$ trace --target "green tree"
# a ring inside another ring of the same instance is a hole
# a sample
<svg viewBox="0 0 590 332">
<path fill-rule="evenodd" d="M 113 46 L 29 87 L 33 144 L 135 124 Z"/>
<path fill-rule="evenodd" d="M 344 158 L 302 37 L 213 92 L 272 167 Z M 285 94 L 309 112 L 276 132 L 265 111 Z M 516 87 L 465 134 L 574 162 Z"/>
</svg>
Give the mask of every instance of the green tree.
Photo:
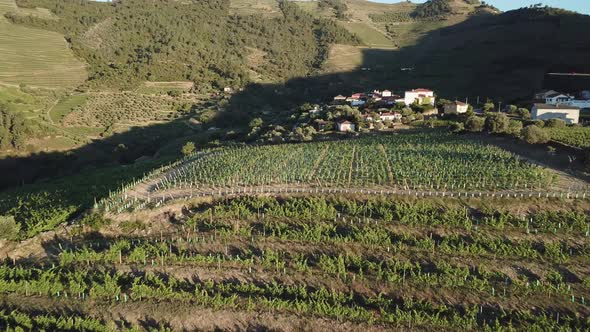
<svg viewBox="0 0 590 332">
<path fill-rule="evenodd" d="M 4 239 L 13 240 L 17 239 L 20 232 L 20 225 L 15 220 L 13 216 L 0 216 L 0 238 Z"/>
<path fill-rule="evenodd" d="M 466 119 L 465 124 L 464 126 L 467 131 L 474 132 L 479 132 L 483 131 L 485 122 L 485 119 L 477 116 L 471 116 Z"/>
<path fill-rule="evenodd" d="M 182 154 L 185 156 L 186 156 L 190 155 L 195 152 L 196 148 L 195 143 L 193 142 L 186 142 L 188 143 L 184 144 L 181 150 Z"/>
<path fill-rule="evenodd" d="M 256 118 L 255 118 L 250 121 L 249 124 L 250 129 L 258 128 L 262 126 L 264 122 L 263 121 L 260 117 Z"/>
<path fill-rule="evenodd" d="M 548 133 L 544 130 L 534 125 L 529 125 L 523 129 L 521 135 L 523 140 L 530 144 L 540 144 L 548 142 L 550 138 Z"/>
<path fill-rule="evenodd" d="M 485 129 L 490 133 L 494 133 L 499 134 L 507 132 L 509 125 L 509 118 L 505 114 L 501 113 L 497 113 L 489 116 L 485 120 Z"/>
<path fill-rule="evenodd" d="M 517 120 L 510 120 L 509 123 L 506 133 L 515 137 L 520 137 L 523 126 L 522 122 Z"/>
<path fill-rule="evenodd" d="M 550 119 L 546 121 L 545 126 L 549 128 L 564 128 L 566 127 L 566 123 L 564 120 L 560 119 Z"/>
</svg>

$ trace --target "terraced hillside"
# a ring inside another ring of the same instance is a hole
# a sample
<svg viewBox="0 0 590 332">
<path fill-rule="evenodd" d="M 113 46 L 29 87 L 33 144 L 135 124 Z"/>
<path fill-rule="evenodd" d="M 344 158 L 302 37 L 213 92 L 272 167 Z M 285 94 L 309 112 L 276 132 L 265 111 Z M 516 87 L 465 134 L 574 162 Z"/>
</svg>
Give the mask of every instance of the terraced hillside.
<svg viewBox="0 0 590 332">
<path fill-rule="evenodd" d="M 39 236 L 36 240 L 1 247 L 1 255 L 10 257 L 0 265 L 0 292 L 5 310 L 0 313 L 0 326 L 54 329 L 78 325 L 89 331 L 126 330 L 133 327 L 142 330 L 244 330 L 253 328 L 289 331 L 294 329 L 332 331 L 443 330 L 588 330 L 590 283 L 587 206 L 566 201 L 540 200 L 532 202 L 538 207 L 523 211 L 521 202 L 446 199 L 442 200 L 318 196 L 228 198 L 187 202 L 182 209 L 161 209 L 109 221 L 95 215 L 81 220 L 82 226 L 70 226 L 55 233 Z"/>
<path fill-rule="evenodd" d="M 57 33 L 39 29 L 33 29 L 11 23 L 4 17 L 4 13 L 13 12 L 23 16 L 33 16 L 51 20 L 55 19 L 47 9 L 17 9 L 14 0 L 0 0 L 0 83 L 18 85 L 22 83 L 27 85 L 51 88 L 70 88 L 75 87 L 82 83 L 87 78 L 85 64 L 74 56 L 63 36 Z"/>
</svg>

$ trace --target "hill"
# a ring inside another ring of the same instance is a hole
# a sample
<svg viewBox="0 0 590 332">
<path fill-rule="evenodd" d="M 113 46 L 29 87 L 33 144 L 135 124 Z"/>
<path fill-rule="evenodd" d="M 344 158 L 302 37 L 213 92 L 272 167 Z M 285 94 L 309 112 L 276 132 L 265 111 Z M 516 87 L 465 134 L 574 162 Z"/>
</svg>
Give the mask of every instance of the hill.
<svg viewBox="0 0 590 332">
<path fill-rule="evenodd" d="M 249 79 L 247 57 L 249 47 L 264 53 L 263 60 L 255 70 L 267 80 L 280 81 L 295 77 L 310 75 L 320 68 L 328 53 L 327 48 L 331 42 L 358 43 L 355 37 L 326 19 L 314 18 L 287 1 L 277 3 L 281 14 L 272 18 L 258 15 L 238 16 L 230 15 L 229 1 L 215 0 L 184 2 L 166 0 L 150 2 L 135 0 L 112 3 L 84 2 L 69 0 L 18 0 L 18 5 L 25 8 L 48 8 L 59 20 L 13 14 L 6 15 L 14 23 L 56 31 L 64 34 L 77 55 L 88 63 L 90 73 L 89 82 L 90 86 L 105 88 L 126 88 L 135 87 L 144 81 L 168 81 L 189 80 L 198 83 L 197 89 L 205 90 L 209 87 L 242 86 Z"/>
<path fill-rule="evenodd" d="M 57 19 L 47 9 L 29 8 L 17 8 L 13 0 L 0 0 L 0 84 L 8 84 L 16 86 L 20 84 L 26 84 L 39 87 L 52 88 L 60 87 L 67 88 L 73 88 L 84 82 L 86 78 L 85 64 L 75 57 L 61 34 L 41 29 L 34 29 L 9 23 L 4 15 L 9 13 L 25 17 L 36 17 L 40 19 L 53 20 Z"/>
</svg>

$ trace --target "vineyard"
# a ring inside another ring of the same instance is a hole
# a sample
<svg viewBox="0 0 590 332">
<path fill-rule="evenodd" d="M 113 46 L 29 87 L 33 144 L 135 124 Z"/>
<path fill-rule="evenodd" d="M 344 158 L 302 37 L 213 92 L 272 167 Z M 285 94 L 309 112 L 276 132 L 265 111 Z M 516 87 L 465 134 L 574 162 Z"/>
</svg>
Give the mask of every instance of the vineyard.
<svg viewBox="0 0 590 332">
<path fill-rule="evenodd" d="M 583 148 L 590 148 L 590 127 L 567 127 L 563 128 L 544 128 L 549 134 L 552 140 L 572 146 Z"/>
<path fill-rule="evenodd" d="M 44 249 L 31 260 L 13 256 L 0 265 L 0 291 L 9 310 L 0 311 L 0 326 L 29 329 L 81 329 L 93 331 L 152 329 L 242 330 L 254 326 L 262 329 L 283 330 L 298 326 L 307 330 L 400 330 L 585 330 L 589 328 L 590 264 L 590 220 L 586 209 L 564 202 L 562 208 L 521 210 L 517 205 L 472 205 L 460 200 L 357 198 L 343 196 L 250 197 L 201 201 L 184 207 L 182 213 L 166 218 L 107 221 L 91 215 L 67 233 L 52 238 L 42 245 Z M 66 315 L 61 308 L 78 308 Z"/>
<path fill-rule="evenodd" d="M 145 124 L 150 122 L 170 120 L 179 117 L 178 111 L 185 103 L 189 103 L 195 102 L 194 98 L 187 98 L 179 97 L 174 99 L 164 95 L 150 95 L 131 92 L 123 93 L 89 93 L 86 97 L 86 102 L 73 108 L 64 116 L 62 121 L 65 126 L 100 127 L 106 127 L 116 124 L 133 124 L 137 125 Z"/>
<path fill-rule="evenodd" d="M 158 188 L 169 188 L 191 184 L 217 186 L 290 184 L 297 183 L 316 183 L 325 186 L 380 186 L 437 188 L 486 190 L 528 188 L 545 188 L 552 183 L 552 176 L 544 170 L 519 159 L 516 155 L 483 143 L 464 140 L 460 137 L 441 131 L 432 131 L 368 137 L 353 140 L 300 144 L 250 147 L 236 147 L 199 153 L 185 162 L 162 179 Z"/>
</svg>

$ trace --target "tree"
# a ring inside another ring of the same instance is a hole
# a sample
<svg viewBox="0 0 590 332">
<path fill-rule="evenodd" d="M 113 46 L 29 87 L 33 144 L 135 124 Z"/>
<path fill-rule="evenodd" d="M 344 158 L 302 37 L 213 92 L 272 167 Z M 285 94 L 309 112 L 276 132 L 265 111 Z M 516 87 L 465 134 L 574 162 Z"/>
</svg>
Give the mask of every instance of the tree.
<svg viewBox="0 0 590 332">
<path fill-rule="evenodd" d="M 13 240 L 17 239 L 20 232 L 20 225 L 15 220 L 13 216 L 0 216 L 0 238 L 4 239 Z"/>
<path fill-rule="evenodd" d="M 522 130 L 521 136 L 527 143 L 532 144 L 540 144 L 545 143 L 549 141 L 549 134 L 542 129 L 534 125 L 529 125 Z"/>
<path fill-rule="evenodd" d="M 250 129 L 252 129 L 260 127 L 263 125 L 263 121 L 262 119 L 258 117 L 259 118 L 255 118 L 250 121 L 249 124 Z"/>
<path fill-rule="evenodd" d="M 195 152 L 196 149 L 195 144 L 194 142 L 188 142 L 182 147 L 181 151 L 184 156 L 186 156 L 190 155 Z"/>
<path fill-rule="evenodd" d="M 521 121 L 515 120 L 510 120 L 509 123 L 506 133 L 515 137 L 520 137 L 521 132 L 523 128 L 523 125 Z"/>
<path fill-rule="evenodd" d="M 564 128 L 566 127 L 566 123 L 564 120 L 560 119 L 550 119 L 546 121 L 545 126 L 551 128 Z"/>
<path fill-rule="evenodd" d="M 507 132 L 509 124 L 509 118 L 505 114 L 501 113 L 497 113 L 489 116 L 485 120 L 485 129 L 490 133 L 494 133 L 498 134 Z"/>
<path fill-rule="evenodd" d="M 484 112 L 490 112 L 494 110 L 495 109 L 495 105 L 491 102 L 488 102 L 484 104 L 483 108 Z"/>
<path fill-rule="evenodd" d="M 524 108 L 519 108 L 517 111 L 517 115 L 521 117 L 523 119 L 527 120 L 531 118 L 530 111 L 528 109 Z"/>
<path fill-rule="evenodd" d="M 483 131 L 484 127 L 485 120 L 483 118 L 476 116 L 470 116 L 472 117 L 468 117 L 466 121 L 464 126 L 467 131 L 474 132 L 479 132 Z"/>
<path fill-rule="evenodd" d="M 457 133 L 462 132 L 465 128 L 464 129 L 464 124 L 460 122 L 453 122 L 450 128 L 453 133 Z"/>
</svg>

